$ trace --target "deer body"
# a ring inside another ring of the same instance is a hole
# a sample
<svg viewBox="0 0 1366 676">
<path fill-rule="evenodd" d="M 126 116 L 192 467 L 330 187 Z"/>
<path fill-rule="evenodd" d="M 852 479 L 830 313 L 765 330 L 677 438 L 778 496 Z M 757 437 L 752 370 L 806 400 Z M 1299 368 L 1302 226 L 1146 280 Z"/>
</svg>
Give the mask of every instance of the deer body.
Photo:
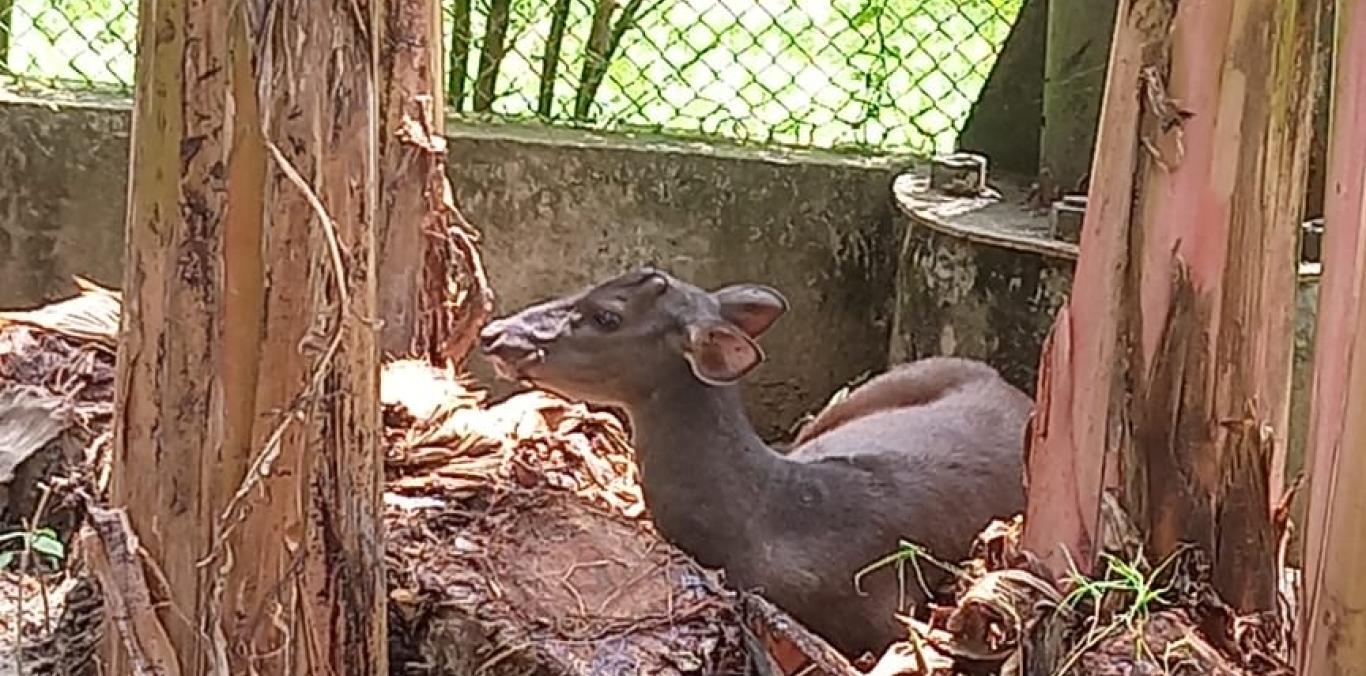
<svg viewBox="0 0 1366 676">
<path fill-rule="evenodd" d="M 785 299 L 769 288 L 743 284 L 709 293 L 657 271 L 643 270 L 616 278 L 572 297 L 532 307 L 488 326 L 482 335 L 484 349 L 503 371 L 569 397 L 625 407 L 631 418 L 644 497 L 660 533 L 705 566 L 721 568 L 734 587 L 760 592 L 848 655 L 880 650 L 905 634 L 895 621 L 900 585 L 891 566 L 865 576 L 860 595 L 853 582 L 858 571 L 895 550 L 902 539 L 914 541 L 950 563 L 963 557 L 974 535 L 993 518 L 1006 518 L 1022 509 L 1021 452 L 1031 400 L 982 364 L 954 358 L 924 359 L 874 379 L 831 408 L 832 413 L 786 457 L 764 444 L 745 415 L 737 381 L 764 357 L 754 341 L 786 308 Z M 909 568 L 903 589 L 909 602 L 925 598 Z M 931 564 L 920 565 L 930 584 L 943 577 Z M 951 387 L 924 387 L 942 380 Z"/>
</svg>

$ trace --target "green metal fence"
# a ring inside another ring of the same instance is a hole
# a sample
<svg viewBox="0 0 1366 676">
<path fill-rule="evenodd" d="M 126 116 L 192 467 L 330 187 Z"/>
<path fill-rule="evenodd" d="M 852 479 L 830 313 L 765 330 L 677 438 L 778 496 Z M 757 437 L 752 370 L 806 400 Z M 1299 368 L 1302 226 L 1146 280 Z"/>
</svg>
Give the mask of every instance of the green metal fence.
<svg viewBox="0 0 1366 676">
<path fill-rule="evenodd" d="M 823 147 L 941 151 L 950 148 L 1024 0 L 445 0 L 448 92 L 453 112 L 506 119 L 529 119 L 603 129 L 637 129 L 721 136 L 744 141 Z M 127 89 L 133 76 L 136 0 L 0 0 L 0 74 L 19 86 Z"/>
</svg>

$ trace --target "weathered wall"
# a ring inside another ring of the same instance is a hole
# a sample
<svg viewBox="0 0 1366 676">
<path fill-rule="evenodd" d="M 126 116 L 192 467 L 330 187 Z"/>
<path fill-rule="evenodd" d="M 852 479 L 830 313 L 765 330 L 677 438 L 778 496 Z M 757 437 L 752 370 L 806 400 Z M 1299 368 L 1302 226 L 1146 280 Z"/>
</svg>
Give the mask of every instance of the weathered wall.
<svg viewBox="0 0 1366 676">
<path fill-rule="evenodd" d="M 1073 258 L 984 243 L 922 225 L 914 225 L 906 216 L 903 265 L 899 267 L 897 303 L 901 318 L 891 338 L 891 361 L 946 354 L 979 358 L 995 366 L 1011 383 L 1032 394 L 1035 390 L 1040 351 L 1058 310 L 1066 300 L 1072 284 L 1075 262 Z M 1308 401 L 1307 369 L 1310 365 L 1318 283 L 1316 276 L 1301 276 L 1295 328 L 1295 373 L 1293 383 L 1292 422 L 1289 434 L 1292 445 L 1302 445 Z"/>
<path fill-rule="evenodd" d="M 893 172 L 887 166 L 847 160 L 660 142 L 629 141 L 546 130 L 499 134 L 468 128 L 450 131 L 457 198 L 466 214 L 483 229 L 485 258 L 503 311 L 643 263 L 661 265 L 705 287 L 747 279 L 774 285 L 791 300 L 791 311 L 763 341 L 769 360 L 755 375 L 749 393 L 756 423 L 767 436 L 774 436 L 853 377 L 885 365 L 898 234 L 889 188 Z"/>
<path fill-rule="evenodd" d="M 1048 0 L 1024 0 L 1015 23 L 1010 32 L 976 102 L 972 107 L 957 141 L 958 148 L 988 155 L 993 174 L 1003 171 L 1032 178 L 1038 173 L 1040 152 L 1040 126 L 1043 120 L 1043 92 Z"/>
<path fill-rule="evenodd" d="M 29 304 L 71 292 L 71 275 L 82 275 L 108 285 L 121 282 L 129 120 L 125 108 L 95 105 L 66 108 L 59 113 L 42 105 L 6 105 L 0 99 L 0 308 Z"/>
<path fill-rule="evenodd" d="M 1060 187 L 1072 191 L 1090 171 L 1097 133 L 1118 3 L 1089 0 L 1049 0 L 1042 106 L 1044 122 L 1041 132 L 1041 169 L 1047 169 Z"/>
<path fill-rule="evenodd" d="M 1071 285 L 1071 259 L 973 242 L 922 228 L 908 228 L 893 203 L 891 184 L 895 171 L 885 163 L 547 130 L 451 124 L 452 184 L 464 213 L 483 230 L 483 252 L 502 312 L 642 263 L 658 263 L 707 286 L 742 279 L 773 283 L 792 300 L 792 311 L 764 341 L 770 360 L 756 373 L 748 393 L 754 420 L 772 438 L 842 385 L 893 360 L 940 354 L 984 357 L 1020 388 L 1033 392 L 1039 346 Z M 72 273 L 116 285 L 120 282 L 128 122 L 126 105 L 83 104 L 59 107 L 0 101 L 0 307 L 31 305 L 69 293 Z M 1313 324 L 1312 282 L 1305 282 L 1297 347 L 1297 368 L 1306 357 Z M 1292 439 L 1299 447 L 1307 384 L 1297 371 Z M 891 329 L 893 306 L 900 314 L 896 336 Z M 489 373 L 477 359 L 473 366 L 482 376 Z"/>
<path fill-rule="evenodd" d="M 885 365 L 898 234 L 889 187 L 894 170 L 888 164 L 815 154 L 783 153 L 516 127 L 471 127 L 449 124 L 452 187 L 465 215 L 483 231 L 483 254 L 502 312 L 647 262 L 661 265 L 706 286 L 745 279 L 773 284 L 788 296 L 793 308 L 764 341 L 770 360 L 754 374 L 748 392 L 753 417 L 763 433 L 773 437 L 852 378 Z M 0 100 L 0 308 L 34 304 L 69 293 L 72 273 L 116 285 L 120 283 L 129 117 L 126 105 L 85 103 L 57 106 L 37 102 Z"/>
<path fill-rule="evenodd" d="M 891 341 L 891 360 L 900 361 L 936 355 L 969 356 L 987 361 L 1015 386 L 1033 394 L 1041 347 L 1055 316 L 1071 289 L 1073 261 L 1041 253 L 974 242 L 927 228 L 908 226 L 898 281 L 898 304 L 901 317 Z"/>
</svg>

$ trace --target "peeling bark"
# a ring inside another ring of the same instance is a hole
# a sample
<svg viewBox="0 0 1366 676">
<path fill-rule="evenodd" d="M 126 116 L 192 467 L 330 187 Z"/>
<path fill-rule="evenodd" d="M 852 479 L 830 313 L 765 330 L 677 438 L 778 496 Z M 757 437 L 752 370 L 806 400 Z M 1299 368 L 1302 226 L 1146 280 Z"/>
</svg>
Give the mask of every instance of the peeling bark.
<svg viewBox="0 0 1366 676">
<path fill-rule="evenodd" d="M 382 3 L 380 131 L 380 195 L 378 269 L 382 353 L 395 356 L 421 356 L 436 364 L 464 362 L 479 327 L 491 312 L 492 298 L 475 245 L 477 234 L 461 216 L 453 202 L 446 172 L 446 150 L 440 82 L 440 4 L 434 0 L 388 0 Z"/>
<path fill-rule="evenodd" d="M 1069 553 L 1087 573 L 1108 534 L 1098 515 L 1102 491 L 1113 491 L 1148 539 L 1149 557 L 1158 560 L 1181 542 L 1195 542 L 1214 558 L 1216 587 L 1240 611 L 1274 609 L 1276 581 L 1271 510 L 1278 500 L 1287 438 L 1297 247 L 1310 143 L 1319 18 L 1323 0 L 1222 0 L 1180 4 L 1167 0 L 1126 0 L 1119 6 L 1075 288 L 1045 347 L 1027 468 L 1030 490 L 1025 543 L 1061 574 Z"/>
<path fill-rule="evenodd" d="M 1324 272 L 1317 331 L 1308 459 L 1310 498 L 1305 544 L 1304 590 L 1300 623 L 1302 633 L 1299 673 L 1329 676 L 1359 674 L 1366 652 L 1366 579 L 1360 573 L 1366 545 L 1366 452 L 1366 357 L 1366 330 L 1362 299 L 1366 297 L 1366 173 L 1366 155 L 1360 151 L 1366 140 L 1366 4 L 1358 0 L 1337 0 L 1337 54 L 1326 183 L 1333 188 L 1325 196 Z"/>
<path fill-rule="evenodd" d="M 386 673 L 378 428 L 374 253 L 376 200 L 374 10 L 366 0 L 216 3 L 199 0 L 143 0 L 126 243 L 125 302 L 119 349 L 111 495 L 144 548 L 153 603 L 181 673 Z M 131 673 L 118 630 L 103 645 L 108 674 Z"/>
</svg>

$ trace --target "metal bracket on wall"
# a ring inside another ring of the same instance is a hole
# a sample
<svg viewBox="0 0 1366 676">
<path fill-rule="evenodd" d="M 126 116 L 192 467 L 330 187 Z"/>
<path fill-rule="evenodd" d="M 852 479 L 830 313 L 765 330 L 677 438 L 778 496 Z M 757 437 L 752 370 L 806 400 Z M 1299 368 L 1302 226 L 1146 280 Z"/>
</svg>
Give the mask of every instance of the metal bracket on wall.
<svg viewBox="0 0 1366 676">
<path fill-rule="evenodd" d="M 1324 220 L 1321 216 L 1301 223 L 1300 263 L 1321 263 L 1321 251 L 1324 228 Z"/>
<path fill-rule="evenodd" d="M 1081 231 L 1087 205 L 1087 194 L 1065 194 L 1061 199 L 1053 202 L 1049 213 L 1050 229 L 1050 235 L 1055 239 L 1079 245 Z"/>
<path fill-rule="evenodd" d="M 959 152 L 935 157 L 931 160 L 930 183 L 931 189 L 953 196 L 966 197 L 977 197 L 990 192 L 987 183 L 987 175 L 988 159 L 983 155 L 965 152 Z"/>
</svg>

